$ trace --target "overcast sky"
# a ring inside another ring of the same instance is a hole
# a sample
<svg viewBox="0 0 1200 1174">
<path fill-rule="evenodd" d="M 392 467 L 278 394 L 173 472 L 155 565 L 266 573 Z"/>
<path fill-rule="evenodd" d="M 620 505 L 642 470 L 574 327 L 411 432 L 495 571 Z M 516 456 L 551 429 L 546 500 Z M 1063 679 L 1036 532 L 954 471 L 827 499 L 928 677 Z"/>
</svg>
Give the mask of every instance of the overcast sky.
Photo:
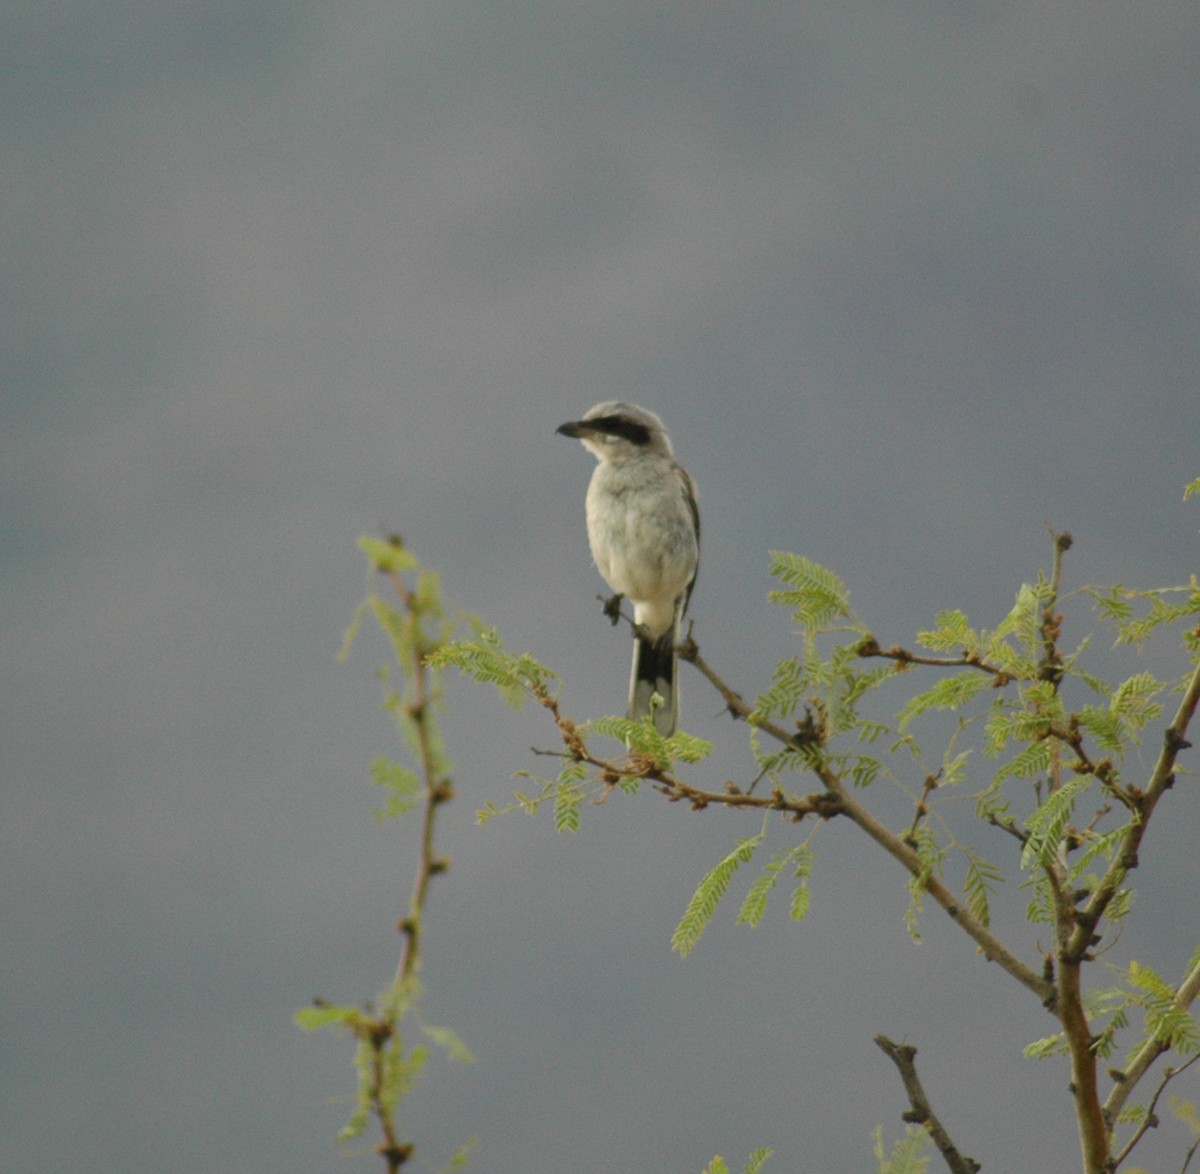
<svg viewBox="0 0 1200 1174">
<path fill-rule="evenodd" d="M 375 996 L 393 973 L 414 859 L 411 826 L 373 823 L 369 762 L 399 749 L 378 703 L 382 641 L 367 632 L 347 665 L 335 661 L 342 631 L 365 587 L 358 535 L 396 529 L 443 578 L 449 604 L 479 613 L 564 674 L 564 707 L 582 718 L 623 707 L 630 649 L 599 613 L 582 514 L 591 457 L 553 431 L 602 399 L 632 399 L 659 412 L 700 488 L 706 546 L 692 610 L 704 652 L 735 686 L 752 695 L 792 640 L 788 618 L 765 603 L 769 549 L 795 550 L 837 570 L 881 639 L 902 641 L 949 605 L 993 624 L 1049 555 L 1047 523 L 1075 534 L 1067 582 L 1180 583 L 1196 570 L 1198 515 L 1181 488 L 1199 473 L 1200 29 L 1194 4 L 1088 2 L 651 4 L 81 0 L 71 5 L 8 3 L 0 20 L 2 382 L 3 752 L 0 1168 L 15 1172 L 379 1170 L 372 1135 L 348 1157 L 332 1143 L 354 1086 L 348 1040 L 299 1033 L 290 1016 L 315 995 L 346 1002 Z M 479 1058 L 466 1070 L 437 1063 L 403 1122 L 433 1170 L 472 1134 L 478 1171 L 698 1171 L 718 1151 L 739 1164 L 755 1145 L 777 1148 L 771 1171 L 865 1171 L 876 1124 L 897 1136 L 904 1095 L 873 1034 L 916 1042 L 927 1087 L 961 1146 L 993 1171 L 1078 1169 L 1065 1068 L 1021 1060 L 1020 1047 L 1052 1029 L 1043 1011 L 929 910 L 920 947 L 904 931 L 904 877 L 848 827 L 822 831 L 811 918 L 797 929 L 779 908 L 757 932 L 735 926 L 736 899 L 687 961 L 670 953 L 669 936 L 701 874 L 760 822 L 751 815 L 686 812 L 648 792 L 591 810 L 573 838 L 519 815 L 475 827 L 476 807 L 505 800 L 553 734 L 539 713 L 512 714 L 486 691 L 454 684 L 444 726 L 460 798 L 443 817 L 451 873 L 437 881 L 429 912 L 426 1017 L 457 1029 Z M 1195 788 L 1176 788 L 1155 842 L 1164 863 L 1139 877 L 1144 925 L 1122 948 L 1175 976 L 1197 941 Z M 721 746 L 702 784 L 750 776 L 743 737 L 699 678 L 684 669 L 684 725 Z M 1166 1124 L 1142 1160 L 1178 1168 L 1183 1131 Z"/>
</svg>

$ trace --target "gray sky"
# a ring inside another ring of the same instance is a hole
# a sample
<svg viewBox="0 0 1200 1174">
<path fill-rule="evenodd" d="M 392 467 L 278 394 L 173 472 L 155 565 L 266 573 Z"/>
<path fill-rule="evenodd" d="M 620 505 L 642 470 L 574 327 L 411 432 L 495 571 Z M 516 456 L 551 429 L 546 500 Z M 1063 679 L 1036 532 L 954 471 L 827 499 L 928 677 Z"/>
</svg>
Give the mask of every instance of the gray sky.
<svg viewBox="0 0 1200 1174">
<path fill-rule="evenodd" d="M 378 703 L 378 639 L 336 664 L 341 631 L 364 590 L 357 535 L 395 528 L 443 577 L 448 596 L 563 672 L 565 708 L 583 717 L 622 707 L 629 649 L 599 615 L 581 508 L 591 459 L 553 429 L 602 399 L 628 398 L 659 411 L 700 487 L 706 543 L 693 612 L 705 654 L 745 693 L 765 685 L 790 627 L 766 602 L 768 549 L 794 549 L 837 570 L 881 639 L 902 640 L 947 605 L 993 623 L 1048 556 L 1047 522 L 1075 533 L 1068 580 L 1176 584 L 1196 570 L 1197 512 L 1180 491 L 1196 475 L 1200 268 L 1200 26 L 1189 3 L 803 4 L 161 3 L 110 0 L 62 6 L 9 3 L 0 19 L 2 434 L 4 922 L 0 1164 L 5 1170 L 377 1170 L 369 1142 L 348 1158 L 333 1146 L 353 1083 L 348 1042 L 294 1030 L 290 1015 L 315 995 L 348 1002 L 375 995 L 391 975 L 412 867 L 411 828 L 371 823 L 370 760 L 398 750 Z M 900 1082 L 870 1039 L 880 1031 L 917 1043 L 926 1085 L 963 1148 L 993 1170 L 1077 1168 L 1065 1068 L 1020 1060 L 1021 1045 L 1051 1030 L 1039 1008 L 929 912 L 919 948 L 905 935 L 903 877 L 847 827 L 823 831 L 811 919 L 797 930 L 778 909 L 757 932 L 734 926 L 734 901 L 686 962 L 670 954 L 669 935 L 702 873 L 759 823 L 750 815 L 686 813 L 648 793 L 589 812 L 574 838 L 518 815 L 476 828 L 476 806 L 505 800 L 551 732 L 537 713 L 513 716 L 486 692 L 455 685 L 445 727 L 461 799 L 445 813 L 444 844 L 455 865 L 431 899 L 426 1014 L 461 1033 L 479 1059 L 469 1070 L 437 1064 L 403 1121 L 433 1168 L 471 1134 L 479 1171 L 688 1171 L 771 1144 L 779 1171 L 868 1170 L 873 1127 L 899 1133 Z M 1124 948 L 1175 973 L 1196 942 L 1194 787 L 1172 792 L 1159 872 L 1139 876 L 1144 926 Z M 706 780 L 747 776 L 743 734 L 685 669 L 685 724 L 722 745 Z M 1142 1160 L 1178 1165 L 1181 1133 L 1166 1126 Z"/>
</svg>

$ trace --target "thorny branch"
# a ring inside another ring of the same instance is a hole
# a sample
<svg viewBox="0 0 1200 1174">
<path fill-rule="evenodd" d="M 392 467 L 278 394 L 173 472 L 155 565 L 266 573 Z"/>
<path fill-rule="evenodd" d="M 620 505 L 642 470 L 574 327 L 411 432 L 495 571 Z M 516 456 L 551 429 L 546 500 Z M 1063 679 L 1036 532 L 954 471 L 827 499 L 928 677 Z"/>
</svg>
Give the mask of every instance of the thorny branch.
<svg viewBox="0 0 1200 1174">
<path fill-rule="evenodd" d="M 984 956 L 993 961 L 1038 996 L 1045 1006 L 1052 1008 L 1056 997 L 1055 985 L 1025 964 L 982 924 L 936 876 L 928 875 L 918 854 L 906 841 L 883 824 L 850 794 L 837 773 L 810 754 L 811 768 L 826 789 L 826 808 L 818 814 L 839 814 L 847 817 L 910 872 L 912 876 L 921 878 L 924 891 L 976 942 Z M 734 717 L 748 721 L 753 711 L 740 695 L 730 688 L 702 657 L 695 642 L 689 637 L 678 650 L 680 656 L 694 665 L 721 695 Z M 755 718 L 755 726 L 784 745 L 803 751 L 807 748 L 808 730 L 792 733 L 772 720 Z M 780 809 L 773 796 L 765 806 L 769 809 Z M 809 796 L 809 804 L 818 797 Z"/>
<path fill-rule="evenodd" d="M 1157 1058 L 1168 1050 L 1168 1044 L 1152 1037 L 1141 1047 L 1125 1070 L 1119 1077 L 1103 1108 L 1106 1121 L 1111 1125 L 1115 1123 L 1133 1090 Z M 1179 1010 L 1188 1010 L 1200 994 L 1200 961 L 1184 979 L 1177 991 L 1174 1001 Z"/>
<path fill-rule="evenodd" d="M 854 648 L 860 658 L 880 658 L 892 660 L 904 666 L 917 665 L 935 667 L 964 667 L 976 669 L 993 677 L 993 686 L 1000 687 L 1010 682 L 1011 678 L 1008 672 L 989 662 L 976 653 L 965 653 L 959 657 L 940 657 L 917 654 L 900 646 L 894 645 L 886 649 L 881 647 L 875 639 L 867 637 Z"/>
<path fill-rule="evenodd" d="M 917 1074 L 915 1064 L 916 1048 L 911 1045 L 899 1045 L 880 1034 L 873 1040 L 895 1064 L 900 1074 L 911 1108 L 901 1116 L 908 1123 L 924 1125 L 952 1174 L 975 1174 L 983 1168 L 972 1158 L 960 1153 L 946 1130 L 934 1112 Z"/>
<path fill-rule="evenodd" d="M 653 756 L 635 752 L 623 759 L 602 758 L 592 753 L 574 720 L 562 713 L 555 698 L 544 687 L 535 684 L 530 687 L 537 701 L 549 711 L 559 730 L 570 758 L 596 768 L 601 782 L 611 786 L 623 779 L 646 779 L 672 801 L 687 801 L 696 811 L 714 805 L 740 809 L 775 810 L 797 821 L 808 814 L 828 818 L 840 812 L 836 800 L 829 795 L 818 793 L 803 797 L 788 795 L 777 787 L 768 795 L 752 795 L 729 782 L 725 791 L 707 791 L 686 783 L 664 768 Z"/>
<path fill-rule="evenodd" d="M 534 689 L 539 702 L 551 712 L 571 757 L 598 769 L 602 781 L 615 785 L 621 778 L 646 778 L 658 784 L 661 791 L 674 801 L 687 800 L 696 810 L 711 805 L 776 811 L 797 821 L 811 814 L 825 819 L 843 814 L 922 882 L 923 889 L 976 943 L 985 957 L 997 964 L 1038 996 L 1045 1006 L 1052 1008 L 1056 997 L 1055 984 L 1025 964 L 982 924 L 936 876 L 928 875 L 916 850 L 879 821 L 849 793 L 838 775 L 816 755 L 806 754 L 812 770 L 825 790 L 799 798 L 777 787 L 768 795 L 752 795 L 730 784 L 725 792 L 705 791 L 691 786 L 666 771 L 651 757 L 634 755 L 622 762 L 593 756 L 573 721 L 561 713 L 555 700 L 546 690 Z M 679 657 L 693 664 L 719 693 L 734 719 L 749 720 L 754 709 L 707 664 L 690 633 L 677 650 Z M 820 735 L 812 721 L 793 732 L 769 719 L 755 717 L 755 726 L 783 745 L 802 753 L 812 750 Z"/>
<path fill-rule="evenodd" d="M 1190 745 L 1185 736 L 1200 701 L 1200 666 L 1194 671 L 1172 723 L 1165 732 L 1158 759 L 1144 791 L 1121 783 L 1111 762 L 1089 757 L 1077 724 L 1055 725 L 1045 733 L 1074 754 L 1069 770 L 1094 777 L 1132 816 L 1120 851 L 1090 894 L 1067 892 L 1065 869 L 1055 861 L 1045 867 L 1055 910 L 1056 959 L 1046 955 L 1041 975 L 1028 967 L 963 906 L 936 876 L 931 876 L 905 836 L 894 833 L 859 804 L 821 754 L 823 735 L 819 721 L 810 715 L 792 731 L 760 715 L 704 660 L 690 630 L 676 651 L 705 677 L 721 697 L 731 717 L 752 722 L 765 734 L 800 754 L 825 790 L 800 798 L 776 788 L 769 796 L 754 796 L 729 783 L 724 793 L 701 791 L 665 772 L 653 758 L 635 756 L 623 763 L 592 757 L 570 719 L 563 717 L 548 694 L 539 698 L 552 712 L 572 757 L 597 767 L 604 782 L 612 784 L 627 776 L 651 779 L 671 800 L 687 800 L 697 809 L 713 803 L 738 808 L 774 809 L 797 821 L 812 813 L 823 818 L 846 816 L 918 879 L 924 889 L 979 946 L 982 953 L 1032 991 L 1061 1022 L 1072 1061 L 1072 1088 L 1075 1098 L 1086 1174 L 1104 1174 L 1116 1168 L 1110 1153 L 1111 1127 L 1138 1081 L 1169 1045 L 1153 1039 L 1143 1046 L 1102 1106 L 1097 1085 L 1097 1058 L 1083 1005 L 1082 966 L 1097 941 L 1097 929 L 1130 870 L 1137 866 L 1138 851 L 1157 801 L 1173 784 L 1176 757 Z M 1057 689 L 1064 675 L 1059 645 L 1063 616 L 1057 612 L 1063 556 L 1073 543 L 1069 534 L 1055 534 L 1053 566 L 1041 614 L 1038 678 Z M 860 657 L 882 657 L 902 664 L 974 668 L 992 677 L 995 688 L 1010 683 L 1010 674 L 973 652 L 956 657 L 924 657 L 899 647 L 884 649 L 870 636 L 854 649 Z M 1176 1004 L 1186 1010 L 1200 993 L 1200 965 L 1179 987 Z M 1013 820 L 993 818 L 992 823 L 1025 845 L 1030 835 Z M 1059 786 L 1057 756 L 1049 779 L 1052 790 Z M 1136 1137 L 1122 1150 L 1122 1160 L 1136 1142 Z M 900 1059 L 877 1040 L 899 1066 Z M 913 824 L 921 818 L 922 799 Z"/>
<path fill-rule="evenodd" d="M 1071 1064 L 1071 1089 L 1075 1102 L 1077 1124 L 1085 1174 L 1101 1174 L 1109 1168 L 1110 1136 L 1103 1117 L 1098 1085 L 1098 1064 L 1084 1002 L 1082 967 L 1089 948 L 1095 944 L 1091 926 L 1085 934 L 1081 945 L 1077 943 L 1078 917 L 1074 896 L 1067 889 L 1067 869 L 1065 859 L 1057 856 L 1042 866 L 1051 893 L 1056 947 L 1058 1001 L 1056 1006 Z M 1063 678 L 1062 657 L 1059 648 L 1063 617 L 1057 610 L 1061 584 L 1062 556 L 1072 545 L 1070 534 L 1053 534 L 1053 563 L 1047 593 L 1042 604 L 1040 628 L 1041 644 L 1037 677 L 1058 692 Z M 1052 794 L 1061 788 L 1061 746 L 1067 744 L 1078 756 L 1084 752 L 1078 730 L 1051 730 L 1055 740 L 1047 784 Z"/>
<path fill-rule="evenodd" d="M 404 944 L 393 982 L 393 990 L 413 981 L 420 966 L 425 905 L 430 879 L 449 868 L 448 861 L 436 855 L 434 839 L 438 807 L 454 798 L 452 783 L 439 775 L 430 707 L 429 671 L 424 659 L 430 648 L 425 645 L 421 622 L 423 605 L 396 570 L 386 573 L 413 625 L 406 673 L 413 691 L 405 706 L 405 715 L 412 721 L 423 786 L 423 805 L 417 869 L 407 914 L 398 921 L 397 929 L 404 937 Z M 373 1113 L 378 1120 L 384 1138 L 376 1150 L 385 1160 L 389 1174 L 396 1174 L 415 1152 L 411 1143 L 401 1142 L 395 1128 L 386 1072 L 386 1047 L 397 1031 L 393 1003 L 380 1014 L 364 1021 L 357 1031 L 372 1047 L 371 1085 L 368 1093 Z"/>
<path fill-rule="evenodd" d="M 1178 1068 L 1169 1067 L 1164 1071 L 1152 1097 L 1146 1108 L 1146 1112 L 1133 1135 L 1121 1150 L 1112 1160 L 1114 1169 L 1118 1168 L 1128 1157 L 1134 1148 L 1149 1129 L 1157 1127 L 1159 1122 L 1156 1113 L 1157 1104 L 1168 1084 L 1177 1076 L 1182 1074 L 1200 1059 L 1200 1055 L 1196 1055 Z"/>
<path fill-rule="evenodd" d="M 436 855 L 433 845 L 438 807 L 454 798 L 450 780 L 439 777 L 429 714 L 430 703 L 428 673 L 424 658 L 429 649 L 422 644 L 419 624 L 415 624 L 411 652 L 410 680 L 413 684 L 413 695 L 407 706 L 407 714 L 414 724 L 423 785 L 423 812 L 418 865 L 407 916 L 398 922 L 397 929 L 405 936 L 405 943 L 395 976 L 397 984 L 413 977 L 419 968 L 422 939 L 422 920 L 429 883 L 432 877 L 449 869 L 448 861 Z M 417 620 L 419 608 L 414 595 L 397 572 L 391 571 L 388 576 L 406 610 Z"/>
</svg>

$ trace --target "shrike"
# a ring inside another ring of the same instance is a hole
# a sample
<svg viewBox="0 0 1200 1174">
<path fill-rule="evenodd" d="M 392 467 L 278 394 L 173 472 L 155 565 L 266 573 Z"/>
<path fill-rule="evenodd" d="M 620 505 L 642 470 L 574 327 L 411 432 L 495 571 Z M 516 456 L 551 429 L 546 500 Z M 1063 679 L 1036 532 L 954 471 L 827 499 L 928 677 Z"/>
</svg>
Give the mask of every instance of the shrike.
<svg viewBox="0 0 1200 1174">
<path fill-rule="evenodd" d="M 638 720 L 651 712 L 651 696 L 657 692 L 664 702 L 655 712 L 655 725 L 665 737 L 675 730 L 679 709 L 675 648 L 698 570 L 700 525 L 694 480 L 674 459 L 671 443 L 658 416 L 644 408 L 616 401 L 594 405 L 580 421 L 563 424 L 556 432 L 579 440 L 599 460 L 587 491 L 586 512 L 590 549 L 597 567 L 612 590 L 633 602 L 635 620 L 654 638 L 635 637 L 628 716 Z"/>
</svg>

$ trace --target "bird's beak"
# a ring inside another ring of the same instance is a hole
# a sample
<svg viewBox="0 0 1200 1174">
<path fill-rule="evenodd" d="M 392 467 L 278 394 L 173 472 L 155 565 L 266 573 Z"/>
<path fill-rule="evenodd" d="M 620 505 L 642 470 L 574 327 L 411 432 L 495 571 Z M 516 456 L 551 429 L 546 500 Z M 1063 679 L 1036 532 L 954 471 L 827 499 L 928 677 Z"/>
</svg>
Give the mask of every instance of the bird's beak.
<svg viewBox="0 0 1200 1174">
<path fill-rule="evenodd" d="M 556 429 L 556 433 L 572 438 L 581 438 L 591 433 L 593 430 L 588 422 L 583 421 L 565 423 Z"/>
</svg>

